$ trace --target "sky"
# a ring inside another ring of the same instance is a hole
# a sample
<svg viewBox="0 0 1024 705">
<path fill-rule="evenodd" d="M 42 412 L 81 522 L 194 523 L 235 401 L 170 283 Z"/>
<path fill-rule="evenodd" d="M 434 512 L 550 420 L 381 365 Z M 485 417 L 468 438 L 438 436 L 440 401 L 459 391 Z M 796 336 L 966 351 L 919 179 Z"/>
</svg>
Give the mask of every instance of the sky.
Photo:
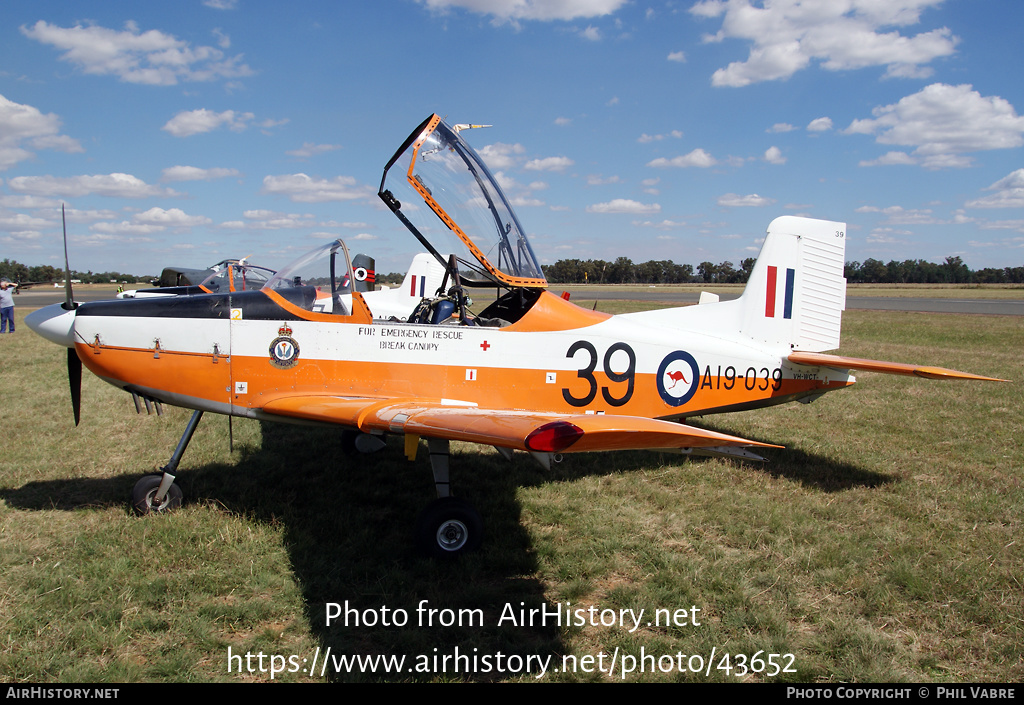
<svg viewBox="0 0 1024 705">
<path fill-rule="evenodd" d="M 452 122 L 494 125 L 462 134 L 483 156 L 507 192 L 542 264 L 566 258 L 738 262 L 756 255 L 769 222 L 784 214 L 847 222 L 847 261 L 961 258 L 973 269 L 1024 265 L 1024 91 L 1020 29 L 1024 24 L 1024 1 L 1008 0 L 428 0 L 327 1 L 183 0 L 173 3 L 7 0 L 0 6 L 0 259 L 62 267 L 60 206 L 66 203 L 71 265 L 76 270 L 153 274 L 168 265 L 200 267 L 234 256 L 275 268 L 335 237 L 376 258 L 378 272 L 405 271 L 418 244 L 376 196 L 384 165 L 411 130 L 435 111 Z"/>
</svg>

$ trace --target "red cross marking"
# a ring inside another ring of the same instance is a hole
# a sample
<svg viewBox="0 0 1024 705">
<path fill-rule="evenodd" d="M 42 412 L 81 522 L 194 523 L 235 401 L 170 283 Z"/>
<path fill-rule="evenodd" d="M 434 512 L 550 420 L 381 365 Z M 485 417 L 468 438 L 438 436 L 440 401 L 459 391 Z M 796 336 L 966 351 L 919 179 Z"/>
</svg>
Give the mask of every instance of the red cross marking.
<svg viewBox="0 0 1024 705">
<path fill-rule="evenodd" d="M 484 351 L 487 351 L 491 345 L 485 340 L 480 346 Z"/>
</svg>

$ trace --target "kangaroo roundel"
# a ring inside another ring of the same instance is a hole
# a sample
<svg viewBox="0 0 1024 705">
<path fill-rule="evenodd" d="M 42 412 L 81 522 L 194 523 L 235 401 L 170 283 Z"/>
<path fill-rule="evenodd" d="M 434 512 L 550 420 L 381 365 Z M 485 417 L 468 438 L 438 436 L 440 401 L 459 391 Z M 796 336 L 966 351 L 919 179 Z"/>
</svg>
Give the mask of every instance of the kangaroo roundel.
<svg viewBox="0 0 1024 705">
<path fill-rule="evenodd" d="M 699 380 L 699 370 L 696 360 L 688 353 L 684 351 L 675 351 L 664 358 L 659 367 L 657 378 L 658 391 L 662 399 L 671 406 L 681 406 L 692 398 L 697 389 Z"/>
</svg>

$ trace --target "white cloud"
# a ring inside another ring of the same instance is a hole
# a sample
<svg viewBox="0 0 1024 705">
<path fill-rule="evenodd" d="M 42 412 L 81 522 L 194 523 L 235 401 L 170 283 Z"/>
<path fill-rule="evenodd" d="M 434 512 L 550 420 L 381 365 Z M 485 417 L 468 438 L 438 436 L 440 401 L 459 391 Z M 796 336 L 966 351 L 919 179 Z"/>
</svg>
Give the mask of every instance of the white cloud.
<svg viewBox="0 0 1024 705">
<path fill-rule="evenodd" d="M 265 119 L 258 124 L 264 134 L 270 134 L 270 129 L 276 127 L 286 124 L 290 121 L 288 118 L 287 118 L 277 120 L 271 119 Z"/>
<path fill-rule="evenodd" d="M 456 7 L 481 14 L 493 16 L 496 23 L 513 22 L 520 20 L 534 20 L 545 21 L 597 17 L 613 13 L 625 4 L 628 0 L 419 0 L 431 10 L 444 11 Z"/>
<path fill-rule="evenodd" d="M 891 151 L 874 160 L 863 160 L 859 162 L 859 166 L 874 166 L 897 165 L 914 165 L 917 163 L 915 159 L 905 152 Z"/>
<path fill-rule="evenodd" d="M 253 112 L 237 113 L 233 110 L 229 110 L 219 113 L 204 109 L 179 112 L 161 128 L 176 137 L 185 137 L 212 131 L 224 126 L 235 132 L 243 131 L 254 118 Z"/>
<path fill-rule="evenodd" d="M 5 170 L 24 160 L 31 158 L 34 154 L 25 147 L 36 149 L 50 149 L 71 153 L 79 153 L 84 151 L 78 141 L 59 133 L 61 121 L 54 113 L 44 114 L 34 107 L 13 102 L 0 94 L 0 170 Z"/>
<path fill-rule="evenodd" d="M 717 204 L 724 207 L 761 207 L 774 204 L 775 200 L 770 198 L 759 196 L 758 194 L 740 195 L 733 193 L 727 193 L 717 199 Z"/>
<path fill-rule="evenodd" d="M 906 244 L 907 240 L 898 238 L 893 235 L 898 234 L 907 234 L 903 231 L 897 232 L 890 228 L 875 228 L 866 237 L 866 242 L 872 244 Z"/>
<path fill-rule="evenodd" d="M 21 31 L 25 36 L 64 51 L 60 58 L 75 65 L 86 74 L 99 75 L 114 75 L 124 82 L 154 85 L 174 85 L 181 81 L 209 81 L 253 75 L 253 71 L 242 60 L 242 55 L 227 57 L 221 50 L 207 46 L 192 47 L 189 43 L 157 30 L 141 32 L 134 22 L 126 23 L 124 31 L 119 31 L 92 25 L 63 28 L 40 20 L 30 27 L 22 26 Z"/>
<path fill-rule="evenodd" d="M 1015 148 L 1024 144 L 1024 117 L 1018 116 L 1010 102 L 997 96 L 983 97 L 969 85 L 954 86 L 936 83 L 926 87 L 919 92 L 905 97 L 895 104 L 876 107 L 872 112 L 875 118 L 852 121 L 845 134 L 874 134 L 879 144 L 913 147 L 912 158 L 921 166 L 931 169 L 969 166 L 974 160 L 964 154 L 978 151 Z M 893 155 L 891 163 L 908 163 Z"/>
<path fill-rule="evenodd" d="M 482 147 L 478 152 L 490 169 L 497 170 L 510 168 L 516 165 L 519 161 L 517 156 L 526 152 L 525 148 L 520 144 L 507 144 L 499 142 Z"/>
<path fill-rule="evenodd" d="M 106 175 L 86 175 L 71 177 L 35 176 L 16 177 L 8 180 L 8 187 L 13 191 L 27 195 L 44 196 L 77 197 L 88 195 L 128 198 L 143 198 L 155 196 L 169 197 L 180 195 L 172 190 L 148 184 L 132 175 L 120 173 L 113 173 Z"/>
<path fill-rule="evenodd" d="M 857 209 L 857 212 L 866 213 L 882 213 L 888 217 L 883 224 L 900 225 L 927 225 L 944 224 L 942 220 L 936 218 L 931 209 L 907 209 L 901 206 L 890 206 L 882 209 L 871 206 L 864 206 Z"/>
<path fill-rule="evenodd" d="M 207 181 L 239 175 L 238 169 L 224 168 L 211 168 L 207 169 L 190 166 L 175 166 L 163 170 L 163 175 L 162 180 L 166 182 L 179 181 Z"/>
<path fill-rule="evenodd" d="M 303 173 L 288 175 L 270 176 L 264 177 L 262 193 L 285 195 L 293 201 L 307 203 L 354 200 L 371 196 L 374 192 L 370 187 L 358 184 L 354 177 L 340 176 L 330 179 L 315 179 Z"/>
<path fill-rule="evenodd" d="M 666 219 L 658 222 L 650 221 L 633 221 L 633 225 L 637 227 L 647 227 L 656 229 L 667 230 L 675 229 L 687 226 L 686 225 L 685 221 L 674 221 Z"/>
<path fill-rule="evenodd" d="M 557 126 L 566 126 L 571 125 L 572 121 L 570 118 L 560 117 L 555 119 L 554 124 Z"/>
<path fill-rule="evenodd" d="M 561 171 L 573 165 L 574 161 L 567 157 L 547 157 L 528 161 L 523 167 L 528 170 L 545 171 Z"/>
<path fill-rule="evenodd" d="M 718 163 L 709 153 L 702 149 L 698 148 L 685 155 L 678 156 L 671 159 L 661 158 L 653 160 L 646 165 L 650 167 L 662 168 L 666 167 L 677 167 L 682 168 L 691 167 L 708 168 Z"/>
<path fill-rule="evenodd" d="M 586 211 L 592 213 L 603 213 L 605 214 L 612 213 L 647 214 L 660 212 L 661 207 L 658 203 L 650 204 L 645 204 L 629 199 L 614 199 L 609 202 L 594 204 L 586 207 Z"/>
<path fill-rule="evenodd" d="M 599 41 L 601 38 L 601 34 L 599 29 L 589 25 L 586 29 L 580 32 L 580 36 L 590 41 Z"/>
<path fill-rule="evenodd" d="M 599 174 L 587 175 L 587 184 L 593 186 L 615 184 L 622 183 L 620 177 L 614 175 L 609 177 L 603 177 Z"/>
<path fill-rule="evenodd" d="M 217 44 L 223 49 L 228 49 L 231 45 L 230 37 L 218 28 L 213 28 L 212 33 L 217 39 Z"/>
<path fill-rule="evenodd" d="M 523 185 L 502 171 L 495 171 L 493 175 L 501 188 L 506 194 L 513 206 L 539 206 L 544 205 L 543 201 L 533 197 L 533 191 L 546 189 L 549 185 L 542 181 L 534 181 L 527 185 Z"/>
<path fill-rule="evenodd" d="M 786 163 L 786 158 L 782 156 L 781 150 L 777 146 L 772 146 L 764 153 L 763 158 L 766 162 L 773 164 L 780 165 Z"/>
<path fill-rule="evenodd" d="M 966 206 L 972 208 L 993 208 L 1024 207 L 1024 169 L 1018 169 L 985 189 L 996 192 L 991 195 L 968 202 Z"/>
<path fill-rule="evenodd" d="M 787 123 L 776 123 L 770 128 L 765 132 L 774 133 L 784 133 L 793 131 L 797 129 L 796 127 L 791 124 Z"/>
<path fill-rule="evenodd" d="M 158 207 L 154 207 L 144 212 L 135 214 L 130 221 L 121 221 L 120 223 L 106 222 L 97 223 L 90 227 L 93 232 L 115 235 L 136 234 L 148 234 L 162 231 L 168 228 L 185 230 L 208 224 L 212 221 L 204 216 L 190 216 L 180 209 L 174 208 L 166 210 Z"/>
<path fill-rule="evenodd" d="M 306 142 L 301 146 L 303 147 L 293 150 L 286 151 L 286 154 L 301 158 L 307 158 L 332 151 L 342 149 L 342 145 L 328 144 L 318 144 Z"/>
<path fill-rule="evenodd" d="M 686 63 L 686 57 L 685 52 L 681 51 L 677 51 L 675 52 L 670 52 L 667 57 L 667 60 L 673 62 Z"/>
<path fill-rule="evenodd" d="M 538 199 L 525 196 L 515 196 L 509 198 L 510 205 L 516 208 L 525 207 L 539 207 L 545 205 L 544 201 Z"/>
<path fill-rule="evenodd" d="M 834 125 L 830 117 L 820 117 L 811 121 L 806 128 L 808 132 L 823 132 L 831 130 Z"/>
<path fill-rule="evenodd" d="M 221 227 L 242 228 L 253 230 L 270 230 L 304 228 L 320 225 L 312 214 L 284 213 L 263 209 L 255 209 L 242 212 L 245 223 L 236 221 L 229 223 L 222 223 Z"/>
<path fill-rule="evenodd" d="M 719 42 L 728 38 L 744 39 L 752 44 L 747 61 L 734 62 L 714 72 L 711 83 L 716 86 L 744 86 L 763 81 L 786 79 L 815 61 L 828 71 L 850 70 L 873 66 L 887 66 L 887 77 L 925 77 L 932 72 L 926 65 L 938 58 L 952 55 L 959 40 L 946 27 L 910 36 L 882 29 L 918 24 L 922 10 L 939 5 L 943 0 L 854 0 L 806 2 L 802 0 L 775 0 L 754 6 L 749 0 L 699 0 L 689 11 L 700 18 L 723 18 L 721 28 L 716 34 L 705 36 L 705 42 Z"/>
<path fill-rule="evenodd" d="M 672 130 L 668 135 L 662 134 L 649 135 L 644 133 L 636 140 L 640 143 L 648 143 L 665 139 L 666 137 L 679 138 L 683 137 L 683 132 L 679 130 Z"/>
<path fill-rule="evenodd" d="M 174 227 L 192 227 L 208 224 L 212 221 L 206 216 L 190 216 L 178 208 L 166 209 L 155 207 L 132 217 L 135 222 Z"/>
<path fill-rule="evenodd" d="M 12 232 L 13 233 L 36 232 L 53 227 L 53 222 L 44 218 L 32 216 L 22 213 L 4 212 L 0 211 L 0 231 Z"/>
</svg>

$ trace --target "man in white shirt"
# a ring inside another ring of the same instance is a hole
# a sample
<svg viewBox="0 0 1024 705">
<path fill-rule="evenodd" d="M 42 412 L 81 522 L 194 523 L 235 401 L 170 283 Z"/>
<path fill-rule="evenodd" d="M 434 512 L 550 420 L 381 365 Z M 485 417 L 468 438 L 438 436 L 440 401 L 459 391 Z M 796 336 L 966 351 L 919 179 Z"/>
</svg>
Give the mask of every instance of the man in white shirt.
<svg viewBox="0 0 1024 705">
<path fill-rule="evenodd" d="M 15 332 L 14 321 L 14 306 L 13 295 L 16 285 L 12 284 L 6 277 L 0 280 L 0 333 L 8 332 L 8 326 L 10 334 Z"/>
</svg>

